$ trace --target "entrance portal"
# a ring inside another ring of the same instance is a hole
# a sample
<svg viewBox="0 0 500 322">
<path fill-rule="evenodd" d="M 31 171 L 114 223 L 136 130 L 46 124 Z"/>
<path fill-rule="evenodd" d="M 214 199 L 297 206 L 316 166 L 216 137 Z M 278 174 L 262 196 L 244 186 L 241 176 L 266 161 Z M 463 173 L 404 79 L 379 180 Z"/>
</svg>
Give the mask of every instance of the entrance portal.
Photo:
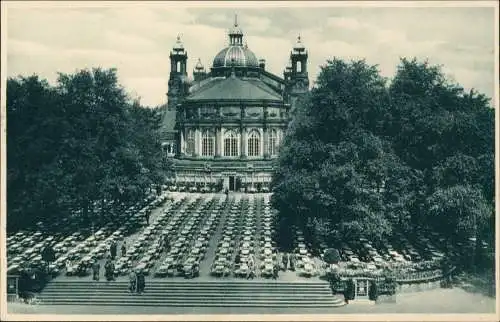
<svg viewBox="0 0 500 322">
<path fill-rule="evenodd" d="M 369 281 L 364 279 L 356 279 L 355 282 L 355 299 L 368 299 L 369 297 Z"/>
<path fill-rule="evenodd" d="M 230 191 L 234 191 L 235 189 L 235 177 L 233 176 L 229 176 L 229 189 Z"/>
</svg>

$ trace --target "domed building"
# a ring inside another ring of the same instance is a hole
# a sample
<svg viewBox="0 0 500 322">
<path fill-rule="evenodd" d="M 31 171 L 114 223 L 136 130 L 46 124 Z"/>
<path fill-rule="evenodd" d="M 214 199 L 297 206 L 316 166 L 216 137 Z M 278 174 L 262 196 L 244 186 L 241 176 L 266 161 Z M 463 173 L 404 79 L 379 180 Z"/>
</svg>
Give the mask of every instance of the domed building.
<svg viewBox="0 0 500 322">
<path fill-rule="evenodd" d="M 236 20 L 229 32 L 229 45 L 221 50 L 214 58 L 209 73 L 199 59 L 193 70 L 193 80 L 188 79 L 187 70 L 187 53 L 179 37 L 170 54 L 171 66 L 168 93 L 168 104 L 164 116 L 164 144 L 174 163 L 175 181 L 181 185 L 216 185 L 225 189 L 240 191 L 246 189 L 265 189 L 271 180 L 276 158 L 296 100 L 301 95 L 309 90 L 307 67 L 308 54 L 299 36 L 296 44 L 290 54 L 290 64 L 286 67 L 282 78 L 267 71 L 264 58 L 259 59 L 244 42 L 244 35 Z"/>
</svg>

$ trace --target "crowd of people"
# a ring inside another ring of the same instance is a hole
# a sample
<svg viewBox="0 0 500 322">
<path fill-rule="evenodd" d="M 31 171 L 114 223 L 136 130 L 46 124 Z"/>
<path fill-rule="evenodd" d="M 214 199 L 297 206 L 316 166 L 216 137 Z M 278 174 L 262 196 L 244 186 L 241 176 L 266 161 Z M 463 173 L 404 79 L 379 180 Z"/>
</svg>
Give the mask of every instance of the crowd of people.
<svg viewBox="0 0 500 322">
<path fill-rule="evenodd" d="M 115 266 L 114 262 L 117 257 L 118 247 L 117 242 L 112 242 L 110 245 L 106 260 L 104 266 L 104 276 L 107 281 L 115 281 L 115 276 L 114 272 L 115 270 Z M 134 293 L 140 294 L 144 292 L 145 286 L 145 276 L 144 272 L 140 269 L 135 269 L 135 270 L 131 268 L 129 276 L 129 292 Z M 98 259 L 94 259 L 90 266 L 92 273 L 92 279 L 99 282 L 101 274 L 101 265 Z M 120 248 L 120 253 L 121 257 L 126 256 L 127 250 L 127 246 L 126 241 L 123 241 Z M 68 270 L 70 271 L 76 269 L 71 265 L 71 261 L 66 264 Z M 165 246 L 168 246 L 168 238 L 163 238 Z"/>
</svg>

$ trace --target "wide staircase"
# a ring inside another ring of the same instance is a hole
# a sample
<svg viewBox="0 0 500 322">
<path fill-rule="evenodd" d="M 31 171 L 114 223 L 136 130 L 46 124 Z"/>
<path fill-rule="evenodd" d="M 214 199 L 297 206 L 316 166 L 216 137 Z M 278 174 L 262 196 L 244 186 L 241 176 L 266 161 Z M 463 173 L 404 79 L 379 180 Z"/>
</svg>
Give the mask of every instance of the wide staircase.
<svg viewBox="0 0 500 322">
<path fill-rule="evenodd" d="M 145 293 L 140 295 L 128 293 L 128 282 L 124 281 L 104 282 L 76 281 L 61 281 L 55 280 L 47 285 L 39 297 L 42 305 L 134 306 L 161 306 L 184 307 L 260 307 L 267 308 L 287 307 L 320 308 L 342 306 L 345 302 L 332 294 L 327 283 L 306 283 L 270 281 L 265 282 L 255 281 L 208 281 L 204 282 L 190 281 L 165 281 L 151 280 L 147 281 Z"/>
</svg>

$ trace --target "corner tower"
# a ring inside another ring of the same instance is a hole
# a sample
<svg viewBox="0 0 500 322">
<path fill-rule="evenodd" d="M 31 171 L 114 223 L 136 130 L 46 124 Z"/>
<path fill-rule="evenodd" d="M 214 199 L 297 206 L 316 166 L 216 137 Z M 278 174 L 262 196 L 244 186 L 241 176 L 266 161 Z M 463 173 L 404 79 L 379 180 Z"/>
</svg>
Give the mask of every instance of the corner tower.
<svg viewBox="0 0 500 322">
<path fill-rule="evenodd" d="M 289 84 L 289 91 L 291 102 L 292 108 L 295 108 L 295 103 L 298 97 L 303 94 L 307 93 L 309 90 L 309 81 L 307 68 L 308 52 L 303 44 L 299 35 L 291 53 L 290 54 L 290 66 L 288 66 L 285 72 L 285 79 L 288 78 Z"/>
<path fill-rule="evenodd" d="M 183 44 L 180 39 L 180 36 L 177 36 L 177 40 L 170 54 L 170 60 L 171 64 L 170 75 L 168 83 L 168 91 L 167 95 L 168 99 L 168 108 L 175 108 L 179 101 L 184 95 L 184 84 L 187 79 L 187 59 L 188 57 Z"/>
<path fill-rule="evenodd" d="M 201 61 L 199 58 L 198 60 L 193 71 L 193 75 L 194 79 L 195 82 L 200 81 L 206 78 L 207 76 L 207 74 L 205 68 L 201 62 Z"/>
</svg>

